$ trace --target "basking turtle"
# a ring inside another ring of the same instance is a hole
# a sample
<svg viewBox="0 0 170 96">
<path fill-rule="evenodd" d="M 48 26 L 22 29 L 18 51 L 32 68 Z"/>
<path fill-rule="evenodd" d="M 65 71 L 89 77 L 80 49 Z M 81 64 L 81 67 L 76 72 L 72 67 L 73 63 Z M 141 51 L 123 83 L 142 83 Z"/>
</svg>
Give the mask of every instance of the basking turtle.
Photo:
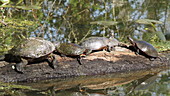
<svg viewBox="0 0 170 96">
<path fill-rule="evenodd" d="M 18 44 L 18 45 L 13 47 L 12 49 L 8 51 L 8 54 L 6 54 L 3 56 L 1 56 L 1 60 L 3 59 L 8 62 L 15 62 L 16 64 L 14 68 L 17 72 L 23 73 L 23 67 L 24 67 L 29 63 L 39 62 L 45 60 L 47 60 L 48 61 L 50 66 L 53 68 L 54 68 L 54 64 L 57 63 L 57 62 L 54 55 L 52 53 L 55 49 L 55 45 L 49 41 L 41 39 L 42 38 L 28 38 L 26 39 L 25 39 Z M 5 58 L 2 58 L 3 57 Z M 50 58 L 51 57 L 53 58 Z"/>
<path fill-rule="evenodd" d="M 80 60 L 81 58 L 81 57 L 85 56 L 90 53 L 91 53 L 91 50 L 89 49 L 84 48 L 76 44 L 72 43 L 59 43 L 61 44 L 56 44 L 56 50 L 59 54 L 71 57 L 73 57 L 77 58 L 77 62 L 78 61 L 80 65 L 82 64 Z"/>
<path fill-rule="evenodd" d="M 104 49 L 105 50 L 109 51 L 114 50 L 114 47 L 119 45 L 119 41 L 116 39 L 115 38 L 111 39 L 104 37 L 90 37 L 86 39 L 80 44 L 82 47 L 86 47 L 84 48 L 90 49 L 94 51 L 99 51 Z"/>
<path fill-rule="evenodd" d="M 150 59 L 151 60 L 158 58 L 161 60 L 161 59 L 158 55 L 158 53 L 156 49 L 149 43 L 145 41 L 136 41 L 129 37 L 128 38 L 129 40 L 132 45 L 132 46 L 134 49 L 134 50 L 137 54 L 141 54 Z"/>
</svg>

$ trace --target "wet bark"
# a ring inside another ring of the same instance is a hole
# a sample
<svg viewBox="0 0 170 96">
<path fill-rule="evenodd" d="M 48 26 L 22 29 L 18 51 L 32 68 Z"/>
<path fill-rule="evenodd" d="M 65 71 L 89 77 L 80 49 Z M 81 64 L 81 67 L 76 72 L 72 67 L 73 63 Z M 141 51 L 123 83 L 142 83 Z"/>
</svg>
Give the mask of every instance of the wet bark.
<svg viewBox="0 0 170 96">
<path fill-rule="evenodd" d="M 164 56 L 162 61 L 158 59 L 151 61 L 143 56 L 134 54 L 134 52 L 129 51 L 111 52 L 99 51 L 101 52 L 96 52 L 91 54 L 87 56 L 81 60 L 82 64 L 82 65 L 79 64 L 75 58 L 63 57 L 56 55 L 57 61 L 58 59 L 58 64 L 54 65 L 57 67 L 53 69 L 49 66 L 47 62 L 43 62 L 34 64 L 30 64 L 25 67 L 24 74 L 18 73 L 14 70 L 13 71 L 12 66 L 15 64 L 10 64 L 4 61 L 0 63 L 0 82 L 15 82 L 24 81 L 22 82 L 29 81 L 33 81 L 49 79 L 56 78 L 61 78 L 78 76 L 87 75 L 97 75 L 111 73 L 117 72 L 134 71 L 136 70 L 149 69 L 164 66 L 168 66 L 170 65 L 168 60 L 167 60 Z"/>
</svg>

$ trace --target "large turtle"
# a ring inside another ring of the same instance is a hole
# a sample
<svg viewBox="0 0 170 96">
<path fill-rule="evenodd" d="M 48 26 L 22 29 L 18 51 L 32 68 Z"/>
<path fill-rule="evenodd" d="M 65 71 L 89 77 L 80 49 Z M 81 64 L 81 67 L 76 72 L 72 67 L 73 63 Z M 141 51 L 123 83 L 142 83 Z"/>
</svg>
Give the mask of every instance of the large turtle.
<svg viewBox="0 0 170 96">
<path fill-rule="evenodd" d="M 47 60 L 48 61 L 50 66 L 53 68 L 54 68 L 54 64 L 57 63 L 57 62 L 54 55 L 52 54 L 55 49 L 55 45 L 49 41 L 45 40 L 41 38 L 29 38 L 22 40 L 19 44 L 15 46 L 10 50 L 9 49 L 8 54 L 6 54 L 3 56 L 1 56 L 1 61 L 2 59 L 8 62 L 14 62 L 17 64 L 14 67 L 14 69 L 18 72 L 23 73 L 23 67 L 25 67 L 28 63 L 39 62 L 45 60 Z M 3 57 L 5 58 L 2 58 Z"/>
<path fill-rule="evenodd" d="M 137 53 L 135 54 L 141 54 L 150 59 L 151 60 L 158 58 L 161 60 L 161 59 L 158 55 L 158 53 L 156 49 L 149 43 L 145 41 L 136 41 L 129 37 L 128 38 L 133 47 L 135 52 Z"/>
<path fill-rule="evenodd" d="M 80 65 L 82 64 L 80 60 L 81 58 L 81 57 L 85 56 L 90 53 L 91 53 L 91 50 L 89 49 L 84 48 L 76 44 L 72 43 L 59 43 L 57 44 L 56 45 L 56 51 L 63 56 L 63 55 L 66 56 L 73 57 L 77 58 L 77 62 L 78 61 Z"/>
<path fill-rule="evenodd" d="M 119 41 L 118 40 L 114 38 L 110 39 L 105 37 L 90 37 L 86 39 L 80 44 L 83 48 L 84 47 L 88 49 L 92 49 L 91 50 L 95 51 L 104 50 L 102 49 L 109 51 L 114 50 L 114 47 L 119 45 Z"/>
</svg>

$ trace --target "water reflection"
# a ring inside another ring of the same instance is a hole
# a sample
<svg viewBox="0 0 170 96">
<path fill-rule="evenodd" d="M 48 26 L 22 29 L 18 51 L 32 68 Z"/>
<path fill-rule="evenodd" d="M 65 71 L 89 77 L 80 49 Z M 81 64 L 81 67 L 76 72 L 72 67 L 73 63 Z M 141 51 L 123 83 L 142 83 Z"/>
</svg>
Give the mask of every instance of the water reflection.
<svg viewBox="0 0 170 96">
<path fill-rule="evenodd" d="M 118 95 L 125 96 L 129 95 L 130 96 L 135 96 L 141 94 L 139 95 L 153 94 L 153 92 L 156 92 L 156 94 L 162 94 L 170 89 L 168 83 L 168 78 L 170 70 L 167 70 L 166 69 L 168 68 L 153 68 L 155 69 L 144 70 L 132 72 L 126 72 L 109 74 L 105 75 L 91 76 L 85 76 L 73 78 L 69 78 L 52 80 L 40 81 L 40 82 L 24 84 L 22 85 L 28 85 L 35 89 L 39 89 L 39 92 L 35 92 L 31 91 L 30 93 L 38 94 L 42 92 L 44 92 L 47 94 L 52 94 L 56 96 L 109 96 Z M 161 71 L 165 69 L 167 71 Z M 162 84 L 162 80 L 164 83 L 166 84 Z M 165 90 L 161 90 L 162 87 Z"/>
</svg>

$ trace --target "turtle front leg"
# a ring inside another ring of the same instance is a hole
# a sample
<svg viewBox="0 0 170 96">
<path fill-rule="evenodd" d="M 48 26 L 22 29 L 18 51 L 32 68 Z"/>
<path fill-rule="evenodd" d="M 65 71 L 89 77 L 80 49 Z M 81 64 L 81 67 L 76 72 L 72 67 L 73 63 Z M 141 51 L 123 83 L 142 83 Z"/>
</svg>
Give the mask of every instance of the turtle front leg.
<svg viewBox="0 0 170 96">
<path fill-rule="evenodd" d="M 29 62 L 25 59 L 21 58 L 21 62 L 15 64 L 17 65 L 14 66 L 14 70 L 19 73 L 25 73 L 23 71 L 25 70 L 23 69 L 28 63 Z"/>
<path fill-rule="evenodd" d="M 56 58 L 54 54 L 51 54 L 49 59 L 48 57 L 47 60 L 49 64 L 50 67 L 54 69 L 57 67 L 55 65 L 58 63 Z"/>
<path fill-rule="evenodd" d="M 80 54 L 77 58 L 78 63 L 81 65 L 82 65 L 81 59 L 87 55 L 85 54 Z"/>
<path fill-rule="evenodd" d="M 113 50 L 112 47 L 111 48 L 108 44 L 106 47 L 105 46 L 103 50 L 108 51 L 106 52 L 111 52 Z"/>
<path fill-rule="evenodd" d="M 80 65 L 82 65 L 81 58 L 81 56 L 79 56 L 78 58 L 77 56 L 77 60 Z"/>
<path fill-rule="evenodd" d="M 149 60 L 152 61 L 156 60 L 158 58 L 162 63 L 163 61 L 164 60 L 160 57 L 150 57 Z"/>
</svg>

